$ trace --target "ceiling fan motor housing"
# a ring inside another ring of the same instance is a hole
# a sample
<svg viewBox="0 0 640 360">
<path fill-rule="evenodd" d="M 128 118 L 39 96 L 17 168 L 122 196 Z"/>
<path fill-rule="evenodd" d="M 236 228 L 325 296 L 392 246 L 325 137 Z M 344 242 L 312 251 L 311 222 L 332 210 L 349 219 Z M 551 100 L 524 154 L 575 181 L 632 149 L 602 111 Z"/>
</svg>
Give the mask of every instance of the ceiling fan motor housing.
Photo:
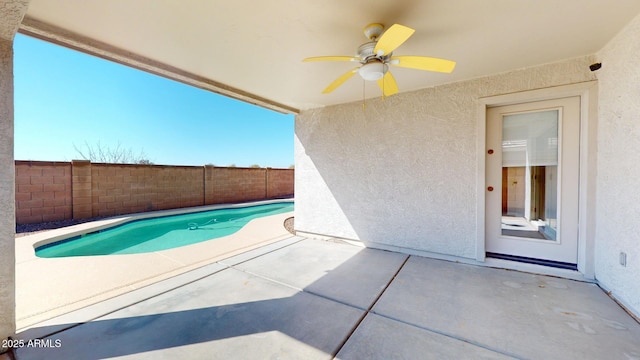
<svg viewBox="0 0 640 360">
<path fill-rule="evenodd" d="M 359 46 L 358 50 L 356 55 L 363 61 L 365 61 L 368 57 L 375 56 L 374 51 L 375 46 L 376 42 L 375 41 L 371 41 L 363 44 Z"/>
</svg>

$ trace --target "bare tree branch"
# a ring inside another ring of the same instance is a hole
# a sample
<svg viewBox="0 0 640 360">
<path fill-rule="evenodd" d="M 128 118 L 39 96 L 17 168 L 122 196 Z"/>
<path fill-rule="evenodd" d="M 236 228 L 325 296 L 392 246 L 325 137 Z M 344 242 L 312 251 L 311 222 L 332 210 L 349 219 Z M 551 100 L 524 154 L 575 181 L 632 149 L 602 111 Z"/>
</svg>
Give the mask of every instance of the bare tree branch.
<svg viewBox="0 0 640 360">
<path fill-rule="evenodd" d="M 127 164 L 153 164 L 147 157 L 143 150 L 136 156 L 131 148 L 125 149 L 119 141 L 115 147 L 110 147 L 102 145 L 99 140 L 94 146 L 85 141 L 83 147 L 81 148 L 73 144 L 74 148 L 80 157 L 85 160 L 89 160 L 92 162 L 108 163 Z"/>
</svg>

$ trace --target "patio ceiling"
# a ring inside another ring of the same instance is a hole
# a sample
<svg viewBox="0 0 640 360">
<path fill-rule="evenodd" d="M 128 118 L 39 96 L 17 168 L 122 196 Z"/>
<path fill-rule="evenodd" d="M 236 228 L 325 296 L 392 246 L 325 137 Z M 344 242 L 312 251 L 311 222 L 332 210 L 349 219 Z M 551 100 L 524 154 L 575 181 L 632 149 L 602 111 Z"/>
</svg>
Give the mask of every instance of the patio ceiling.
<svg viewBox="0 0 640 360">
<path fill-rule="evenodd" d="M 328 96 L 320 93 L 329 83 L 356 65 L 348 62 L 302 63 L 304 57 L 327 55 L 354 55 L 358 46 L 367 41 L 362 32 L 364 25 L 377 21 L 387 26 L 398 23 L 414 28 L 417 32 L 395 51 L 395 55 L 423 55 L 455 60 L 458 65 L 451 75 L 393 67 L 393 72 L 401 92 L 405 92 L 595 53 L 640 12 L 640 0 L 428 0 L 353 0 L 349 1 L 285 0 L 258 1 L 248 0 L 221 1 L 199 0 L 178 1 L 130 0 L 32 0 L 20 31 L 39 37 L 142 68 L 280 111 L 289 112 L 361 100 L 363 96 L 363 80 L 356 75 Z M 374 83 L 366 83 L 366 97 L 380 96 L 380 91 Z"/>
</svg>

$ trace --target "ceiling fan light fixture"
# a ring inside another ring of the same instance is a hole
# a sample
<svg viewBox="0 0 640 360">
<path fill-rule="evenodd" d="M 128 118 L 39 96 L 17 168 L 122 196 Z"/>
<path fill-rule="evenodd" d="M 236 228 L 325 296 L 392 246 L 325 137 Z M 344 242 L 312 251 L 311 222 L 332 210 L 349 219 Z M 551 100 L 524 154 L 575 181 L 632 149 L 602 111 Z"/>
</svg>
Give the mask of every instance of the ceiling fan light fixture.
<svg viewBox="0 0 640 360">
<path fill-rule="evenodd" d="M 372 61 L 367 63 L 360 67 L 358 72 L 363 79 L 369 81 L 375 81 L 381 79 L 386 73 L 388 69 L 388 65 L 387 65 L 380 61 Z"/>
<path fill-rule="evenodd" d="M 302 61 L 352 61 L 360 63 L 359 67 L 353 68 L 335 80 L 321 92 L 328 94 L 344 83 L 358 72 L 365 81 L 376 81 L 383 92 L 384 96 L 390 96 L 398 92 L 398 86 L 389 68 L 389 65 L 413 69 L 444 73 L 452 73 L 456 62 L 443 59 L 421 56 L 393 56 L 394 51 L 413 35 L 415 30 L 399 24 L 395 24 L 385 31 L 383 24 L 373 23 L 364 28 L 364 32 L 369 41 L 359 46 L 355 56 L 323 56 L 307 58 Z"/>
</svg>

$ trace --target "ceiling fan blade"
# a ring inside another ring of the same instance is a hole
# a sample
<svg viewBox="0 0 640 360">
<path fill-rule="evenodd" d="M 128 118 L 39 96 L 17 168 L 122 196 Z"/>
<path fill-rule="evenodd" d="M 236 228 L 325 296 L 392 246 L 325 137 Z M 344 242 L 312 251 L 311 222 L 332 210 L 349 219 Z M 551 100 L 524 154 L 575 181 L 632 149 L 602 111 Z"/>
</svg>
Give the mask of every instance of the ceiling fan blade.
<svg viewBox="0 0 640 360">
<path fill-rule="evenodd" d="M 333 82 L 326 88 L 322 91 L 323 94 L 327 94 L 330 93 L 350 78 L 357 72 L 359 68 L 355 68 L 342 75 Z"/>
<path fill-rule="evenodd" d="M 396 82 L 394 77 L 393 76 L 390 71 L 387 71 L 383 78 L 377 80 L 378 86 L 380 87 L 383 92 L 384 96 L 390 96 L 396 94 L 399 90 Z"/>
<path fill-rule="evenodd" d="M 322 61 L 359 61 L 359 59 L 355 57 L 349 56 L 321 56 L 317 57 L 312 57 L 306 58 L 302 60 L 303 62 Z"/>
<path fill-rule="evenodd" d="M 393 24 L 389 29 L 384 32 L 377 42 L 373 52 L 379 56 L 386 55 L 392 52 L 409 38 L 415 31 L 415 30 L 405 26 L 397 24 Z"/>
<path fill-rule="evenodd" d="M 448 60 L 430 57 L 418 56 L 392 56 L 388 63 L 391 65 L 402 67 L 436 72 L 451 73 L 456 65 L 456 62 Z"/>
</svg>

